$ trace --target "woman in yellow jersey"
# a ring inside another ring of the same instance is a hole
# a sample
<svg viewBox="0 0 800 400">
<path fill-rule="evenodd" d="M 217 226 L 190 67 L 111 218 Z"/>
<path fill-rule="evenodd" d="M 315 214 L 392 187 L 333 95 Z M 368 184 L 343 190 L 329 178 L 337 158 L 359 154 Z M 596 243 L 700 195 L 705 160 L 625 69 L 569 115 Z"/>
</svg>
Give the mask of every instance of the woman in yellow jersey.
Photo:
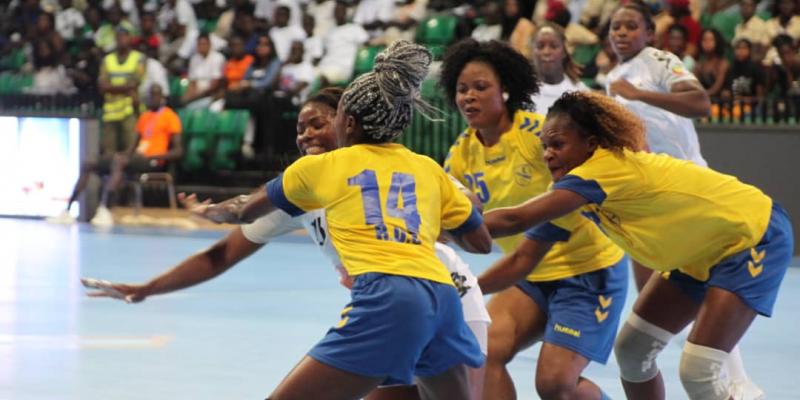
<svg viewBox="0 0 800 400">
<path fill-rule="evenodd" d="M 470 397 L 465 366 L 478 367 L 484 362 L 479 345 L 464 321 L 459 297 L 449 273 L 433 251 L 440 229 L 450 230 L 460 245 L 469 251 L 486 253 L 490 250 L 490 239 L 479 214 L 434 160 L 411 152 L 401 145 L 392 143 L 410 122 L 413 108 L 420 102 L 419 87 L 427 72 L 432 57 L 424 47 L 405 41 L 397 41 L 376 57 L 374 71 L 361 76 L 348 86 L 340 101 L 334 123 L 339 149 L 322 154 L 303 157 L 287 168 L 283 175 L 269 182 L 265 190 L 243 202 L 232 200 L 209 207 L 205 216 L 219 221 L 244 223 L 278 208 L 293 216 L 324 207 L 331 241 L 348 276 L 352 277 L 351 303 L 342 311 L 341 319 L 272 393 L 271 399 L 354 399 L 362 397 L 378 385 L 411 384 L 416 375 L 421 395 L 426 399 L 466 399 Z"/>
<path fill-rule="evenodd" d="M 758 189 L 727 175 L 667 155 L 638 152 L 644 142 L 643 123 L 622 105 L 605 96 L 584 92 L 571 92 L 562 96 L 549 111 L 542 135 L 546 161 L 555 182 L 551 190 L 517 207 L 494 210 L 484 217 L 493 235 L 510 235 L 549 221 L 557 225 L 572 223 L 558 218 L 578 210 L 598 224 L 609 237 L 632 257 L 662 274 L 654 274 L 643 289 L 629 318 L 618 335 L 615 351 L 626 393 L 629 399 L 665 399 L 665 389 L 654 359 L 671 337 L 694 320 L 680 363 L 680 378 L 689 399 L 721 399 L 739 398 L 720 374 L 720 369 L 757 314 L 770 316 L 780 284 L 792 257 L 793 236 L 789 219 L 784 210 Z"/>
<path fill-rule="evenodd" d="M 605 363 L 610 354 L 624 303 L 628 283 L 624 254 L 605 237 L 594 224 L 577 218 L 579 223 L 569 231 L 558 228 L 497 240 L 500 247 L 509 254 L 478 283 L 485 292 L 503 290 L 492 298 L 488 306 L 492 322 L 489 329 L 489 353 L 487 359 L 484 397 L 489 400 L 515 397 L 515 387 L 505 366 L 515 355 L 538 340 L 543 340 L 536 376 L 536 390 L 542 398 L 602 399 L 604 394 L 593 382 L 579 376 L 590 361 Z M 444 168 L 478 195 L 486 210 L 519 204 L 546 191 L 552 180 L 543 161 L 539 136 L 544 120 L 543 115 L 532 112 L 531 96 L 539 92 L 536 73 L 526 58 L 503 43 L 466 40 L 452 46 L 442 63 L 441 85 L 470 125 L 452 145 Z M 532 259 L 542 259 L 538 266 L 518 264 Z"/>
</svg>

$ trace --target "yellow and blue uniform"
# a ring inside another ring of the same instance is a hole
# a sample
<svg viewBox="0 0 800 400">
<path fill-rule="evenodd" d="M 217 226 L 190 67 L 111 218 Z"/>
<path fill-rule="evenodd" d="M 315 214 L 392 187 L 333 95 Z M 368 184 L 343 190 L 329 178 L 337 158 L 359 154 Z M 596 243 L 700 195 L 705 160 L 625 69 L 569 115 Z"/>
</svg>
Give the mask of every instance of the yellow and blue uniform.
<svg viewBox="0 0 800 400">
<path fill-rule="evenodd" d="M 474 337 L 463 320 L 460 299 L 448 271 L 435 254 L 434 244 L 442 228 L 458 234 L 480 227 L 482 219 L 466 196 L 459 191 L 440 167 L 430 158 L 415 154 L 399 144 L 360 144 L 319 155 L 303 157 L 267 185 L 268 198 L 279 208 L 293 216 L 324 207 L 331 241 L 347 273 L 355 279 L 350 303 L 342 314 L 342 320 L 308 354 L 319 361 L 360 375 L 386 378 L 385 384 L 412 383 L 412 376 L 433 376 L 461 363 L 476 367 L 483 363 L 483 356 Z"/>
<path fill-rule="evenodd" d="M 572 219 L 576 222 L 566 229 L 547 223 L 528 233 L 495 240 L 505 253 L 513 251 L 521 241 L 527 239 L 548 241 L 555 243 L 549 252 L 518 287 L 535 300 L 542 310 L 548 313 L 548 327 L 543 340 L 570 348 L 595 361 L 605 362 L 610 352 L 627 291 L 627 269 L 624 253 L 607 238 L 595 225 L 576 214 Z M 511 129 L 500 136 L 499 142 L 489 148 L 483 145 L 476 129 L 468 128 L 460 135 L 452 146 L 445 161 L 445 170 L 475 193 L 487 210 L 503 207 L 515 206 L 547 191 L 552 182 L 552 177 L 544 162 L 542 145 L 539 137 L 545 119 L 542 114 L 520 110 L 515 112 Z M 604 299 L 613 298 L 611 307 L 599 307 L 605 318 L 596 318 L 595 309 L 609 301 L 600 302 L 601 294 Z M 599 290 L 606 290 L 593 296 L 573 295 L 577 293 L 594 293 Z M 582 276 L 596 272 L 591 278 Z M 563 290 L 556 290 L 563 283 Z"/>
<path fill-rule="evenodd" d="M 735 292 L 750 306 L 763 315 L 770 315 L 778 288 L 791 258 L 793 241 L 788 217 L 783 209 L 757 188 L 743 183 L 734 177 L 661 154 L 625 151 L 616 153 L 599 147 L 589 159 L 553 185 L 553 189 L 569 190 L 579 194 L 590 202 L 581 209 L 583 214 L 598 224 L 604 232 L 633 258 L 658 271 L 672 271 L 669 278 L 675 282 L 689 280 L 695 283 L 694 289 L 681 286 L 700 300 L 699 289 L 716 286 Z M 569 226 L 569 222 L 556 220 L 555 225 Z"/>
</svg>

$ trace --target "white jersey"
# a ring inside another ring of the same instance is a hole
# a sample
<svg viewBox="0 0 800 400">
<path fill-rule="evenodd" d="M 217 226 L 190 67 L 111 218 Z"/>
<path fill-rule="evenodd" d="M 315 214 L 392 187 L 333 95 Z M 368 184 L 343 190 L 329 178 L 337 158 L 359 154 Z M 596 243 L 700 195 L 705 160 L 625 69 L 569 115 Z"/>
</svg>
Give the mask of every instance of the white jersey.
<svg viewBox="0 0 800 400">
<path fill-rule="evenodd" d="M 702 166 L 708 166 L 701 154 L 697 133 L 691 120 L 658 107 L 639 101 L 629 100 L 617 95 L 615 99 L 623 104 L 642 119 L 646 128 L 647 141 L 651 151 L 657 153 L 665 153 L 677 158 L 691 161 Z M 697 79 L 684 65 L 678 57 L 671 53 L 650 47 L 646 47 L 630 60 L 620 63 L 609 72 L 606 84 L 607 93 L 611 82 L 623 78 L 639 89 L 664 93 L 669 93 L 675 83 Z"/>
<path fill-rule="evenodd" d="M 294 218 L 279 209 L 249 224 L 241 226 L 243 236 L 254 243 L 266 244 L 274 238 L 291 232 L 302 227 L 306 229 L 310 237 L 341 275 L 346 273 L 342 267 L 339 255 L 331 243 L 324 211 L 320 209 L 311 211 Z M 483 300 L 483 295 L 478 285 L 477 279 L 466 264 L 452 248 L 440 243 L 436 243 L 435 250 L 438 257 L 447 268 L 461 297 L 465 321 L 469 322 L 476 321 L 487 322 L 491 321 Z"/>
<path fill-rule="evenodd" d="M 535 104 L 537 112 L 546 115 L 549 109 L 558 98 L 564 93 L 570 91 L 588 91 L 589 89 L 584 83 L 579 80 L 576 84 L 567 76 L 565 74 L 563 79 L 560 83 L 554 84 L 548 84 L 542 81 L 540 85 L 539 94 L 531 96 L 531 101 Z"/>
</svg>

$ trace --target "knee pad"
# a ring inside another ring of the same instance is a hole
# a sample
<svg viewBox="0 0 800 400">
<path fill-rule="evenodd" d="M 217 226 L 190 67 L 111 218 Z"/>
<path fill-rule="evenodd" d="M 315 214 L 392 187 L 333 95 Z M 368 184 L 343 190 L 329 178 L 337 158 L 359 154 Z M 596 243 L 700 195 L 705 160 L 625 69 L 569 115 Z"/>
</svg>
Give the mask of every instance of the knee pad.
<svg viewBox="0 0 800 400">
<path fill-rule="evenodd" d="M 620 370 L 620 375 L 623 380 L 634 383 L 646 382 L 654 378 L 659 372 L 656 362 L 656 358 L 674 335 L 667 331 L 646 321 L 637 315 L 632 313 L 624 324 L 617 337 L 614 349 L 615 354 Z"/>
<path fill-rule="evenodd" d="M 729 355 L 724 351 L 687 342 L 682 353 L 680 361 L 680 380 L 690 400 L 726 400 L 730 398 L 729 385 L 721 376 L 723 366 Z"/>
</svg>

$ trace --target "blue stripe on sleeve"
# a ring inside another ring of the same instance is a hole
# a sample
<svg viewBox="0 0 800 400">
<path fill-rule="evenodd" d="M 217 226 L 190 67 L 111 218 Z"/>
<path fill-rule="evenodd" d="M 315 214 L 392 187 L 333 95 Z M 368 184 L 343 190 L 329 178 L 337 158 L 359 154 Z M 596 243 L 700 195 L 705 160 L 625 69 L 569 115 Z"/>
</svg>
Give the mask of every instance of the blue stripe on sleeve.
<svg viewBox="0 0 800 400">
<path fill-rule="evenodd" d="M 546 222 L 538 225 L 525 232 L 525 237 L 532 240 L 539 240 L 549 242 L 566 241 L 570 238 L 571 232 L 557 226 L 550 222 Z"/>
<path fill-rule="evenodd" d="M 483 219 L 481 215 L 474 206 L 470 215 L 465 222 L 458 227 L 454 229 L 447 231 L 456 236 L 460 236 L 473 230 L 479 227 L 483 223 Z"/>
<path fill-rule="evenodd" d="M 301 215 L 305 213 L 304 211 L 289 201 L 286 197 L 283 188 L 282 183 L 283 173 L 267 183 L 266 190 L 268 197 L 275 206 L 293 217 Z"/>
<path fill-rule="evenodd" d="M 596 180 L 586 180 L 574 175 L 566 175 L 556 182 L 554 184 L 552 188 L 557 189 L 568 190 L 576 193 L 583 197 L 588 201 L 601 206 L 607 195 Z"/>
</svg>

